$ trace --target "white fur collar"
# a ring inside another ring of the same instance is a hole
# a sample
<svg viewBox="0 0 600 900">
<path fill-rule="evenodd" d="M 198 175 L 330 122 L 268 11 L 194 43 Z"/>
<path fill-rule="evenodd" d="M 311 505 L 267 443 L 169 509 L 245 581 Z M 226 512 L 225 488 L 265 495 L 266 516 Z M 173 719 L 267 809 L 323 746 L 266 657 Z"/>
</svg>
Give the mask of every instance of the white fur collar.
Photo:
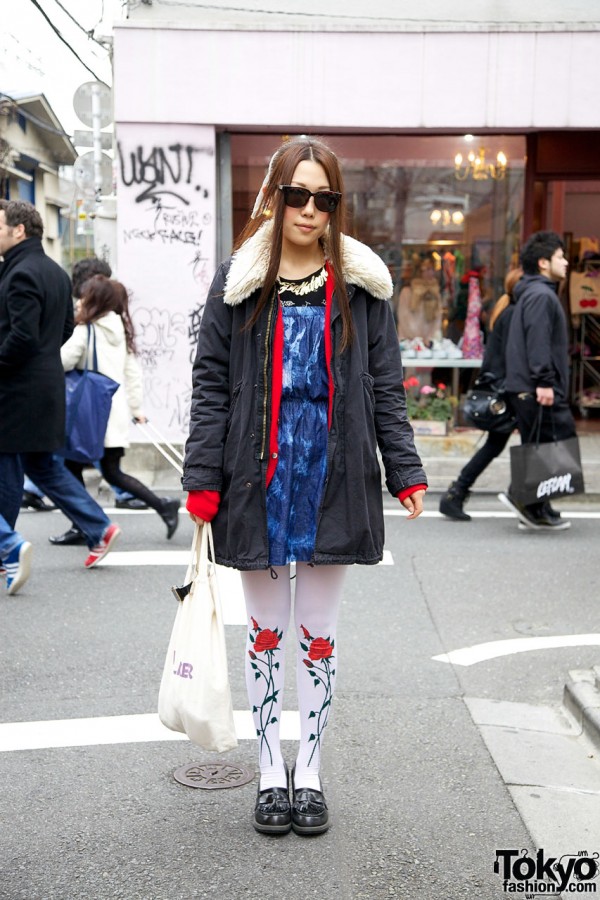
<svg viewBox="0 0 600 900">
<path fill-rule="evenodd" d="M 224 301 L 230 305 L 238 305 L 263 285 L 267 270 L 272 222 L 265 222 L 255 234 L 245 242 L 233 256 L 225 284 Z M 343 270 L 346 283 L 361 287 L 377 299 L 389 299 L 392 295 L 393 287 L 390 274 L 385 264 L 369 247 L 346 235 L 342 235 L 342 254 Z"/>
</svg>

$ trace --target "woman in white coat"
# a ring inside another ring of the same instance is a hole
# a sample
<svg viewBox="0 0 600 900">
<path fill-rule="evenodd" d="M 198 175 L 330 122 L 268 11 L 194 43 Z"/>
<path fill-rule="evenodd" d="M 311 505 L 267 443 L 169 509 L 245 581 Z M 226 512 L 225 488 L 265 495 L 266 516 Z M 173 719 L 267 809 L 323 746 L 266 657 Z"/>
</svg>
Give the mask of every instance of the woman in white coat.
<svg viewBox="0 0 600 900">
<path fill-rule="evenodd" d="M 119 383 L 120 387 L 114 394 L 104 442 L 104 455 L 99 462 L 102 474 L 106 481 L 139 498 L 158 513 L 167 526 L 167 539 L 172 537 L 178 525 L 179 500 L 159 497 L 137 479 L 121 471 L 120 460 L 129 444 L 129 424 L 132 417 L 137 421 L 146 421 L 141 410 L 142 396 L 142 378 L 140 366 L 135 355 L 134 332 L 128 309 L 127 289 L 119 282 L 101 275 L 94 275 L 81 288 L 81 298 L 76 315 L 76 326 L 72 336 L 60 349 L 64 371 L 84 368 L 88 349 L 88 323 L 93 331 L 87 364 L 93 369 L 93 345 L 95 336 L 98 371 Z M 83 465 L 66 459 L 67 466 L 81 481 Z"/>
</svg>

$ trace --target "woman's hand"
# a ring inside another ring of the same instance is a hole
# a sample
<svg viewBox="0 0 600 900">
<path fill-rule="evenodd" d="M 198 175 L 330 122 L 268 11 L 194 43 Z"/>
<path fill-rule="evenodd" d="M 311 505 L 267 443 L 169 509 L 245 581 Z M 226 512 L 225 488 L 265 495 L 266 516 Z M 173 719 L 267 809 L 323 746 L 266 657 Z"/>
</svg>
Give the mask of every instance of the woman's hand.
<svg viewBox="0 0 600 900">
<path fill-rule="evenodd" d="M 423 511 L 423 502 L 425 491 L 423 490 L 418 490 L 400 502 L 409 513 L 406 519 L 416 519 Z"/>
<path fill-rule="evenodd" d="M 189 512 L 188 513 L 188 514 L 190 518 L 194 523 L 199 525 L 201 526 L 207 523 L 206 522 L 206 521 L 195 515 Z"/>
</svg>

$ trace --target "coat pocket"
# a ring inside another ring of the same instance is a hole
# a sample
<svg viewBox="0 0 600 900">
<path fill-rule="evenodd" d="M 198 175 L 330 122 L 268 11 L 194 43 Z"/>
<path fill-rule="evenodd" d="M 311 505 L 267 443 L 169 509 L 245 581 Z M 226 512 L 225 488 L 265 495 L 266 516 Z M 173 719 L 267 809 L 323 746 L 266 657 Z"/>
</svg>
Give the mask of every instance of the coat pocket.
<svg viewBox="0 0 600 900">
<path fill-rule="evenodd" d="M 226 431 L 230 431 L 229 430 L 235 411 L 242 389 L 244 381 L 240 380 L 234 389 L 231 400 L 226 422 Z"/>
</svg>

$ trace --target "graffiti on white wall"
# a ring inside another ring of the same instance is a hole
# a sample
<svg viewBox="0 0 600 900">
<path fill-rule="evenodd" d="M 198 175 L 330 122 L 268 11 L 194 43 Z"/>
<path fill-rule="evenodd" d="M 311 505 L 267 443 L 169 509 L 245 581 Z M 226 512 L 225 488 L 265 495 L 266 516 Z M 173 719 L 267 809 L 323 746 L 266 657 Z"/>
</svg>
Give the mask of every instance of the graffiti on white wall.
<svg viewBox="0 0 600 900">
<path fill-rule="evenodd" d="M 207 126 L 144 124 L 120 124 L 117 133 L 118 198 L 117 221 L 117 276 L 129 289 L 131 296 L 131 312 L 136 334 L 136 347 L 144 372 L 144 412 L 160 431 L 172 442 L 183 442 L 187 435 L 191 394 L 191 365 L 194 357 L 199 323 L 215 267 L 215 130 Z"/>
</svg>

